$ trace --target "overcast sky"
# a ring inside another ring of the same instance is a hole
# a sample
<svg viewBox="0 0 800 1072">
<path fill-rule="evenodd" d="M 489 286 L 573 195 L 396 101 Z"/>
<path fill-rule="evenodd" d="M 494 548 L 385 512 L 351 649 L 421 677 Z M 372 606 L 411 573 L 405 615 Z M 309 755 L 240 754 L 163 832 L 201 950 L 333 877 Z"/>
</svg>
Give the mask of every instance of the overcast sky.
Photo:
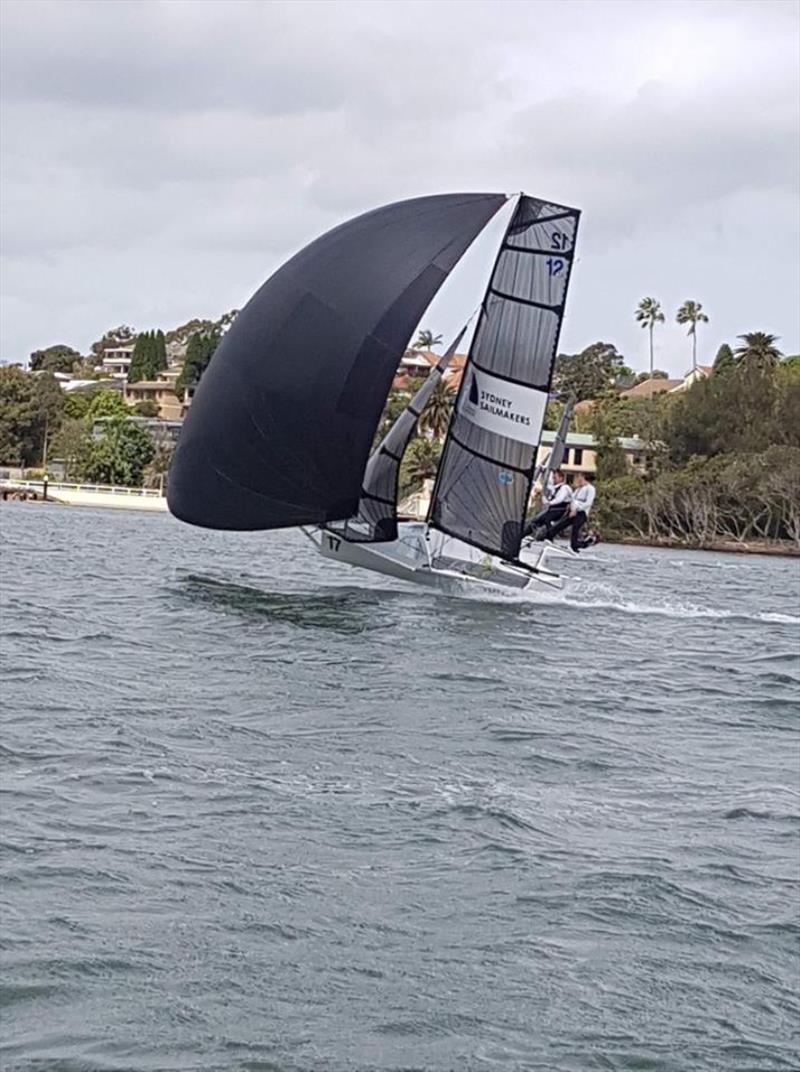
<svg viewBox="0 0 800 1072">
<path fill-rule="evenodd" d="M 615 342 L 633 367 L 646 367 L 646 335 L 632 320 L 637 301 L 646 294 L 661 299 L 669 323 L 657 335 L 657 364 L 675 374 L 690 366 L 690 345 L 673 317 L 683 299 L 701 300 L 712 321 L 701 333 L 700 360 L 711 361 L 719 343 L 751 329 L 778 334 L 785 353 L 800 351 L 798 43 L 800 7 L 795 1 L 644 0 L 315 2 L 2 0 L 2 359 L 12 362 L 57 341 L 85 350 L 105 329 L 124 322 L 143 330 L 238 308 L 287 256 L 326 229 L 373 206 L 420 194 L 463 190 L 524 191 L 583 209 L 579 251 L 560 349 L 571 353 L 598 339 Z M 423 322 L 447 335 L 478 302 L 497 238 L 496 229 L 480 240 Z"/>
</svg>

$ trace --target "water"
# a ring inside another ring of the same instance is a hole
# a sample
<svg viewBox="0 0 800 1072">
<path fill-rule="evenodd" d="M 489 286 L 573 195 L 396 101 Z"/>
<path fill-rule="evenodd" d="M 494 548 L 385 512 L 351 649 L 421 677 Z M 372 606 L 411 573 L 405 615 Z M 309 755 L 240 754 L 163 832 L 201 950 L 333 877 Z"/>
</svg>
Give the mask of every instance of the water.
<svg viewBox="0 0 800 1072">
<path fill-rule="evenodd" d="M 166 517 L 7 504 L 0 509 L 3 542 L 2 825 L 2 1068 L 82 1072 L 314 1070 L 767 1070 L 800 1068 L 798 977 L 800 830 L 798 701 L 799 571 L 795 560 L 610 547 L 564 567 L 575 577 L 568 599 L 542 607 L 522 599 L 445 597 L 322 561 L 298 533 L 230 535 L 192 530 Z"/>
</svg>

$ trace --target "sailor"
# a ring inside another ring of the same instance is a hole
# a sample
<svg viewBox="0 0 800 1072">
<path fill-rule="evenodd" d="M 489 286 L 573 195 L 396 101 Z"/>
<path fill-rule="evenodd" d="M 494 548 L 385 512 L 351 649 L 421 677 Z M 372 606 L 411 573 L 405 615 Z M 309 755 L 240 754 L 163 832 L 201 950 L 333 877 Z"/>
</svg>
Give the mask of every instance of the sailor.
<svg viewBox="0 0 800 1072">
<path fill-rule="evenodd" d="M 525 525 L 524 536 L 535 536 L 536 540 L 550 539 L 552 535 L 551 526 L 565 518 L 568 512 L 572 496 L 571 490 L 567 484 L 563 471 L 559 469 L 554 472 L 552 480 L 542 492 L 542 503 L 543 509 Z"/>
<path fill-rule="evenodd" d="M 578 474 L 576 478 L 576 485 L 573 491 L 568 513 L 556 524 L 552 528 L 551 533 L 553 537 L 572 525 L 570 542 L 571 548 L 576 553 L 596 542 L 596 538 L 589 540 L 582 539 L 580 535 L 582 529 L 586 523 L 595 499 L 596 490 L 592 482 L 593 478 L 591 475 Z"/>
</svg>

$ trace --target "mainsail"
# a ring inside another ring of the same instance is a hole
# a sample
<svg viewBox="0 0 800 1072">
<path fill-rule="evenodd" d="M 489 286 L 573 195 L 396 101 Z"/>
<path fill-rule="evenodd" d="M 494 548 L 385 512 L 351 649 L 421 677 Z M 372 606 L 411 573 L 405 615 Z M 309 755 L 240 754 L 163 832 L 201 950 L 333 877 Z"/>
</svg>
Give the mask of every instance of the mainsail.
<svg viewBox="0 0 800 1072">
<path fill-rule="evenodd" d="M 400 464 L 424 409 L 443 377 L 467 329 L 465 325 L 394 423 L 370 458 L 365 473 L 357 515 L 341 526 L 333 526 L 349 540 L 356 542 L 387 542 L 397 538 L 397 505 Z"/>
<path fill-rule="evenodd" d="M 199 386 L 186 420 L 168 480 L 168 504 L 173 514 L 190 523 L 221 529 L 270 529 L 345 519 L 356 513 L 369 450 L 397 364 L 420 317 L 462 254 L 507 199 L 501 194 L 449 194 L 414 199 L 379 208 L 333 229 L 298 253 L 263 285 L 236 319 L 217 350 Z"/>
<path fill-rule="evenodd" d="M 532 484 L 576 240 L 580 211 L 521 195 L 499 251 L 471 347 L 437 476 L 428 520 L 433 526 L 482 550 L 511 561 L 518 559 L 526 510 Z"/>
</svg>

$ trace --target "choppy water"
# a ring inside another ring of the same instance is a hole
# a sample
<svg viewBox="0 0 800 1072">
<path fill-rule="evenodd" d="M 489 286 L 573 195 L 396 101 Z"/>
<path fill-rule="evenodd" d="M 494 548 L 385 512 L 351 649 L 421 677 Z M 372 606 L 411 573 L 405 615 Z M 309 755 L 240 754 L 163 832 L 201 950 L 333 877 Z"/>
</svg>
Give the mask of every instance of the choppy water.
<svg viewBox="0 0 800 1072">
<path fill-rule="evenodd" d="M 798 714 L 800 579 L 796 560 L 602 547 L 593 559 L 565 564 L 576 579 L 568 600 L 543 607 L 521 600 L 447 598 L 324 562 L 298 534 L 226 535 L 192 530 L 168 518 L 9 504 L 0 509 L 3 539 L 2 826 L 2 1070 L 265 1070 L 763 1070 L 800 1068 L 798 977 L 800 830 Z"/>
</svg>

